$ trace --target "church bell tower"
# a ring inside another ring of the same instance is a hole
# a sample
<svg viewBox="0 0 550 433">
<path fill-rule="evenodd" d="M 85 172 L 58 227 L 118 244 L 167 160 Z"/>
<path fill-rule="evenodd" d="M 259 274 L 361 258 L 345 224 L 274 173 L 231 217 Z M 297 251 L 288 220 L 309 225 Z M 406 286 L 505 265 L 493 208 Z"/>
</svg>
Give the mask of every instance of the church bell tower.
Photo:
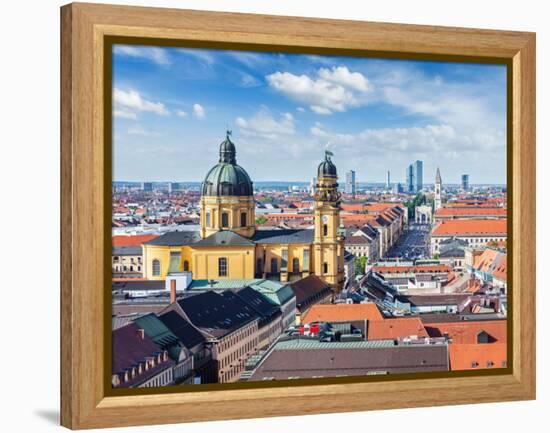
<svg viewBox="0 0 550 433">
<path fill-rule="evenodd" d="M 435 182 L 434 187 L 434 211 L 438 211 L 437 210 L 442 207 L 442 200 L 441 195 L 442 181 L 440 173 L 439 166 L 437 169 Z"/>
<path fill-rule="evenodd" d="M 340 211 L 341 195 L 338 191 L 337 174 L 336 168 L 331 159 L 332 153 L 326 150 L 324 161 L 318 166 L 317 179 L 314 196 L 315 202 L 315 210 L 314 219 L 315 223 L 314 240 L 314 260 L 315 274 L 333 286 L 335 293 L 341 290 L 344 282 L 344 237 L 340 231 Z"/>
</svg>

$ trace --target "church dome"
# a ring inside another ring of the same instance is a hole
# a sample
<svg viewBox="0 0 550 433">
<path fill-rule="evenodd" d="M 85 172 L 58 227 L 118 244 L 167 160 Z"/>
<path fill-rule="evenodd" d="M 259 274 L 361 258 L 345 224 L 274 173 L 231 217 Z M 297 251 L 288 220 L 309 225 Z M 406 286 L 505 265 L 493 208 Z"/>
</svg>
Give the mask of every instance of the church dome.
<svg viewBox="0 0 550 433">
<path fill-rule="evenodd" d="M 212 168 L 207 174 L 202 186 L 202 196 L 253 196 L 253 186 L 249 176 L 243 168 L 236 164 L 236 151 L 234 145 L 230 139 L 230 132 L 228 131 L 226 138 L 220 145 L 220 156 L 219 163 Z"/>
<path fill-rule="evenodd" d="M 336 167 L 331 160 L 332 153 L 329 151 L 325 151 L 325 157 L 324 161 L 319 164 L 318 169 L 318 178 L 327 177 L 337 177 L 337 172 Z"/>
</svg>

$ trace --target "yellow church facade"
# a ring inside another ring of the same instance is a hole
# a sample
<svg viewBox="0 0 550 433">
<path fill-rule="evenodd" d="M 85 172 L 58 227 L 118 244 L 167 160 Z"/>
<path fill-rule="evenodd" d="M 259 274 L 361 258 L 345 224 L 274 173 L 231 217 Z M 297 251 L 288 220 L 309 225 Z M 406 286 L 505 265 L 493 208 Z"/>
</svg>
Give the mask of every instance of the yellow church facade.
<svg viewBox="0 0 550 433">
<path fill-rule="evenodd" d="M 236 163 L 236 149 L 228 135 L 220 145 L 220 160 L 207 174 L 203 183 L 200 205 L 200 231 L 169 232 L 143 245 L 144 276 L 148 279 L 157 280 L 165 279 L 168 274 L 175 272 L 191 272 L 194 280 L 245 279 L 266 278 L 285 282 L 303 278 L 313 273 L 332 285 L 335 291 L 340 290 L 344 282 L 344 238 L 340 232 L 340 195 L 337 189 L 337 173 L 328 151 L 318 168 L 315 198 L 315 218 L 314 229 L 256 229 L 255 222 L 253 184 L 245 170 Z"/>
</svg>

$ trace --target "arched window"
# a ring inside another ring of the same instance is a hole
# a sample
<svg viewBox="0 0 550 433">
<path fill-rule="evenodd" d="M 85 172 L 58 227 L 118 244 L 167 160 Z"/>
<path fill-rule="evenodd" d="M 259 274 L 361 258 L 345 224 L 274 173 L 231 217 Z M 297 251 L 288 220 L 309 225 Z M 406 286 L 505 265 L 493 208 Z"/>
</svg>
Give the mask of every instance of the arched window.
<svg viewBox="0 0 550 433">
<path fill-rule="evenodd" d="M 205 216 L 205 223 L 206 227 L 211 227 L 211 213 L 209 212 L 207 212 Z"/>
<path fill-rule="evenodd" d="M 329 263 L 325 262 L 323 264 L 323 272 L 324 274 L 328 274 L 328 264 Z"/>
<path fill-rule="evenodd" d="M 324 224 L 323 227 L 323 235 L 326 236 L 328 235 L 328 228 L 327 224 Z"/>
<path fill-rule="evenodd" d="M 221 225 L 224 229 L 225 228 L 229 227 L 229 215 L 227 212 L 223 212 L 221 218 Z"/>
<path fill-rule="evenodd" d="M 154 259 L 152 262 L 152 272 L 153 276 L 160 276 L 161 274 L 161 267 L 160 262 L 158 259 Z"/>
<path fill-rule="evenodd" d="M 271 258 L 271 273 L 274 274 L 278 272 L 278 262 L 277 258 Z"/>
<path fill-rule="evenodd" d="M 218 273 L 219 277 L 226 277 L 227 275 L 227 258 L 223 258 L 223 257 L 218 259 Z"/>
<path fill-rule="evenodd" d="M 240 217 L 240 223 L 241 227 L 246 227 L 247 225 L 247 216 L 246 212 L 241 212 Z"/>
<path fill-rule="evenodd" d="M 299 259 L 297 258 L 293 258 L 292 265 L 292 272 L 295 273 L 299 273 Z"/>
<path fill-rule="evenodd" d="M 186 260 L 185 259 L 183 266 L 183 268 L 184 272 L 188 272 L 189 270 L 189 262 Z"/>
</svg>

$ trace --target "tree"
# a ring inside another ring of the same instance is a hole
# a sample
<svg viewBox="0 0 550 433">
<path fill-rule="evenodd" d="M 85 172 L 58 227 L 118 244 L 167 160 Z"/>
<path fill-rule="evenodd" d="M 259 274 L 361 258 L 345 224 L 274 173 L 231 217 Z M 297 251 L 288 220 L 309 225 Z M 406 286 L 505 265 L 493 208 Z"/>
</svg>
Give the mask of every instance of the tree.
<svg viewBox="0 0 550 433">
<path fill-rule="evenodd" d="M 408 201 L 403 204 L 407 207 L 409 220 L 410 220 L 414 219 L 415 213 L 415 207 L 426 203 L 426 197 L 423 193 L 418 193 L 414 198 L 412 201 Z"/>
<path fill-rule="evenodd" d="M 355 257 L 355 263 L 354 261 L 355 269 L 355 274 L 356 276 L 360 275 L 364 275 L 367 262 L 367 257 L 363 256 L 358 256 L 360 257 Z"/>
<path fill-rule="evenodd" d="M 265 224 L 268 220 L 265 216 L 260 216 L 255 219 L 256 225 L 261 225 Z"/>
</svg>

